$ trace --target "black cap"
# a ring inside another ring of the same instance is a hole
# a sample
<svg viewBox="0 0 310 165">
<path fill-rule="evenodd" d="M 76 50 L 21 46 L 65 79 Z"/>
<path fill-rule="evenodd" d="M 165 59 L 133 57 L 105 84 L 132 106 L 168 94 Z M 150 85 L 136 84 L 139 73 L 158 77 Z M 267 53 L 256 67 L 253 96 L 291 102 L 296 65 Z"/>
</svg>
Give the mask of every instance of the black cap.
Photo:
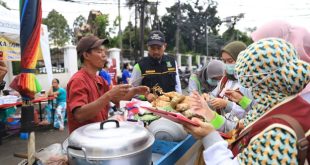
<svg viewBox="0 0 310 165">
<path fill-rule="evenodd" d="M 150 33 L 148 37 L 147 44 L 148 46 L 153 45 L 158 45 L 163 46 L 161 45 L 165 44 L 165 38 L 164 34 L 160 31 L 154 31 L 150 32 Z"/>
<path fill-rule="evenodd" d="M 91 35 L 88 36 L 84 36 L 86 37 L 81 38 L 77 45 L 77 47 L 76 47 L 78 55 L 81 56 L 83 53 L 84 52 L 94 48 L 98 47 L 102 45 L 110 43 L 108 39 L 99 39 L 98 37 Z"/>
</svg>

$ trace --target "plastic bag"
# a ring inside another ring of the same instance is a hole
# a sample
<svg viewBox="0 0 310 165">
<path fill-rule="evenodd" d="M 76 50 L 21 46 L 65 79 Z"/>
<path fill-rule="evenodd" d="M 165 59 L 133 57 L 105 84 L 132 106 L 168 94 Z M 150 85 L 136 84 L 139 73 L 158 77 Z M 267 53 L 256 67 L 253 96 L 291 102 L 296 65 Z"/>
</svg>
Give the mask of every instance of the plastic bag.
<svg viewBox="0 0 310 165">
<path fill-rule="evenodd" d="M 56 143 L 42 149 L 38 152 L 36 153 L 36 157 L 45 165 L 66 165 L 68 164 L 68 160 L 67 156 L 63 153 L 62 147 L 60 143 Z"/>
</svg>

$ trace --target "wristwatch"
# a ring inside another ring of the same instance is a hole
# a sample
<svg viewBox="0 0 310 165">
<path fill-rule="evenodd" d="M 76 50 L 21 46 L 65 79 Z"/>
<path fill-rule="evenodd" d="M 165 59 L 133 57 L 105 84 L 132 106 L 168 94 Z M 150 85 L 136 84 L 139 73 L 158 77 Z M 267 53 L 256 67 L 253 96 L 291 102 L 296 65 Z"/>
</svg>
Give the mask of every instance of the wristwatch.
<svg viewBox="0 0 310 165">
<path fill-rule="evenodd" d="M 5 81 L 1 81 L 3 82 L 0 82 L 0 90 L 3 90 L 5 86 L 6 82 Z"/>
</svg>

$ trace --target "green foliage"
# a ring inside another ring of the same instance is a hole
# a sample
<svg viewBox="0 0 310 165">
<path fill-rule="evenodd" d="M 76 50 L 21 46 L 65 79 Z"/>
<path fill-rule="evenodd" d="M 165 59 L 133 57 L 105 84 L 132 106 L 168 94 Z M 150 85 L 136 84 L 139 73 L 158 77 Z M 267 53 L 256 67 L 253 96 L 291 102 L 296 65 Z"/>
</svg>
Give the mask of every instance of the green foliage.
<svg viewBox="0 0 310 165">
<path fill-rule="evenodd" d="M 190 2 L 180 4 L 180 10 L 179 25 L 180 29 L 179 52 L 182 53 L 186 53 L 191 51 L 197 53 L 202 54 L 206 54 L 206 31 L 208 28 L 208 44 L 214 46 L 214 50 L 209 47 L 209 54 L 216 54 L 217 49 L 220 49 L 221 45 L 218 45 L 223 42 L 218 41 L 221 39 L 218 35 L 218 29 L 221 24 L 220 18 L 217 16 L 217 3 L 213 1 L 208 1 L 208 6 L 201 4 L 199 4 L 199 1 L 195 1 L 192 5 Z M 169 46 L 167 51 L 175 51 L 176 35 L 177 23 L 178 3 L 175 3 L 174 5 L 167 9 L 167 14 L 162 17 L 162 27 L 161 29 L 166 36 L 166 40 Z M 217 36 L 219 37 L 213 37 Z"/>
<path fill-rule="evenodd" d="M 73 28 L 81 28 L 83 24 L 86 24 L 86 18 L 84 16 L 80 15 L 74 20 L 73 24 Z"/>
<path fill-rule="evenodd" d="M 82 25 L 86 25 L 87 21 L 86 23 L 86 18 L 81 15 L 79 16 L 74 20 L 73 25 L 73 31 L 71 32 L 72 42 L 73 44 L 77 44 L 79 39 L 83 36 L 85 36 L 90 33 L 86 31 L 82 31 L 81 28 L 84 26 Z"/>
<path fill-rule="evenodd" d="M 66 42 L 68 42 L 70 38 L 70 35 L 71 31 L 68 24 L 67 25 L 67 21 L 64 17 L 64 16 L 59 13 L 55 10 L 54 9 L 48 14 L 47 18 L 43 18 L 43 24 L 47 25 L 50 34 L 49 37 L 50 40 L 55 46 L 60 47 L 64 46 Z"/>
<path fill-rule="evenodd" d="M 128 24 L 124 30 L 122 34 L 123 49 L 133 49 L 135 44 L 136 44 L 135 36 L 134 28 L 131 22 L 128 22 Z"/>
<path fill-rule="evenodd" d="M 140 44 L 139 40 L 140 36 L 140 32 L 139 34 L 140 28 L 137 28 L 137 33 L 135 34 L 134 28 L 131 22 L 129 22 L 127 26 L 123 32 L 122 40 L 123 42 L 123 48 L 126 49 L 134 48 L 136 46 L 137 48 Z M 151 29 L 147 27 L 145 28 L 144 39 L 144 43 L 146 43 L 149 32 L 150 34 Z M 146 47 L 145 48 L 146 50 Z"/>
<path fill-rule="evenodd" d="M 109 34 L 108 29 L 109 23 L 108 14 L 104 14 L 97 16 L 94 21 L 94 25 L 96 30 L 96 34 L 94 35 L 96 35 L 100 38 L 109 38 Z"/>
<path fill-rule="evenodd" d="M 109 40 L 109 45 L 107 46 L 112 47 L 118 47 L 120 40 L 120 36 L 116 36 L 110 39 Z"/>
<path fill-rule="evenodd" d="M 231 29 L 229 29 L 222 34 L 223 38 L 226 42 L 235 41 L 233 40 L 238 40 L 243 42 L 247 45 L 249 45 L 254 42 L 253 41 L 245 32 L 242 32 L 238 30 L 230 28 Z"/>
</svg>

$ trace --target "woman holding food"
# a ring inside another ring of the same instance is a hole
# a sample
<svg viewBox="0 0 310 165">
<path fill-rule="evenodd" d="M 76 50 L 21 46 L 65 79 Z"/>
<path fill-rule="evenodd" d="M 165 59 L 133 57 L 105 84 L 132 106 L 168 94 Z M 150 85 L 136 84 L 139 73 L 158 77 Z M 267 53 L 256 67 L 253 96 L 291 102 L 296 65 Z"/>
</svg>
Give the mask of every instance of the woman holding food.
<svg viewBox="0 0 310 165">
<path fill-rule="evenodd" d="M 227 147 L 228 143 L 222 139 L 212 124 L 195 120 L 200 124 L 199 128 L 184 124 L 186 130 L 198 138 L 201 138 L 205 149 L 203 153 L 205 164 L 304 164 L 306 159 L 310 160 L 309 139 L 310 124 L 308 121 L 310 117 L 310 92 L 303 92 L 310 81 L 310 65 L 303 61 L 299 60 L 295 49 L 291 44 L 281 39 L 269 38 L 254 43 L 239 55 L 236 65 L 236 74 L 242 86 L 250 88 L 253 95 L 257 103 L 253 105 L 252 109 L 240 123 L 246 128 L 241 128 L 241 133 L 237 133 L 237 139 L 230 146 L 231 150 Z M 207 105 L 205 108 L 195 111 L 205 116 L 208 109 Z"/>
<path fill-rule="evenodd" d="M 234 41 L 224 46 L 221 52 L 221 56 L 224 63 L 225 63 L 226 73 L 225 75 L 218 84 L 216 88 L 211 92 L 209 96 L 204 94 L 206 100 L 210 106 L 211 109 L 216 110 L 215 114 L 216 118 L 212 121 L 215 125 L 216 129 L 222 132 L 227 132 L 236 126 L 236 122 L 238 119 L 242 119 L 249 110 L 251 106 L 254 102 L 252 98 L 251 94 L 248 89 L 242 87 L 238 82 L 235 76 L 235 72 L 234 72 L 236 60 L 237 60 L 239 53 L 246 49 L 246 45 L 242 42 L 238 41 Z M 234 99 L 234 95 L 236 95 L 235 91 L 239 93 L 242 97 L 238 99 Z"/>
</svg>

